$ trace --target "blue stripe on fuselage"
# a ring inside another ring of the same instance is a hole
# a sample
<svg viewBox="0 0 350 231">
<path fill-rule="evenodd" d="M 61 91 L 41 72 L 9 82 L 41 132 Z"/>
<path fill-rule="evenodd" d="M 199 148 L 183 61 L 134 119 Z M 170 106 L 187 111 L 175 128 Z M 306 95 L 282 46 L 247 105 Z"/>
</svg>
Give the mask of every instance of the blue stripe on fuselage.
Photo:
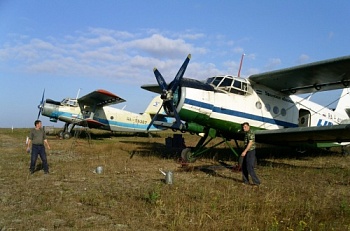
<svg viewBox="0 0 350 231">
<path fill-rule="evenodd" d="M 93 118 L 100 122 L 106 125 L 107 126 L 113 127 L 113 126 L 117 127 L 121 127 L 126 129 L 135 130 L 142 130 L 146 131 L 146 130 L 149 125 L 150 124 L 132 123 L 128 123 L 117 121 L 108 120 L 99 118 Z M 164 127 L 160 127 L 153 125 L 149 128 L 149 131 L 157 131 L 166 129 Z M 166 117 L 164 121 L 169 123 L 173 120 Z"/>
<path fill-rule="evenodd" d="M 211 104 L 206 103 L 186 98 L 185 100 L 185 104 L 188 104 L 193 106 L 207 109 L 217 113 L 233 116 L 240 117 L 246 119 L 248 119 L 262 122 L 285 127 L 299 127 L 297 126 L 299 125 L 288 122 L 269 118 L 243 112 L 224 108 L 219 107 L 215 107 Z"/>
<path fill-rule="evenodd" d="M 94 117 L 94 119 L 101 123 L 105 124 L 105 126 L 114 127 L 120 127 L 125 129 L 136 130 L 142 130 L 146 131 L 147 128 L 149 124 L 131 123 L 127 123 L 118 121 L 114 121 L 105 119 L 97 118 L 99 117 Z M 69 119 L 74 119 L 73 116 L 76 113 L 60 112 L 55 112 L 57 113 L 53 113 L 48 117 L 56 119 L 63 117 Z M 159 127 L 152 125 L 149 130 L 150 131 L 155 131 L 164 130 L 164 128 L 163 127 Z M 166 122 L 170 123 L 172 120 L 167 117 L 164 118 Z M 82 119 L 80 115 L 79 115 L 78 119 Z"/>
</svg>

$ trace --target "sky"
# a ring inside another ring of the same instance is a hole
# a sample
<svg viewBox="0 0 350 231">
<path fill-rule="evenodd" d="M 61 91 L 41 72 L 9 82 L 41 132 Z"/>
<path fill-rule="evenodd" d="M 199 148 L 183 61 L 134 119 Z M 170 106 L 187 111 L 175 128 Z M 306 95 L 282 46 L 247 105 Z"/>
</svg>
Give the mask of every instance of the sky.
<svg viewBox="0 0 350 231">
<path fill-rule="evenodd" d="M 156 83 L 152 68 L 157 67 L 168 83 L 173 79 L 187 55 L 191 53 L 192 57 L 184 76 L 201 80 L 219 74 L 237 75 L 242 54 L 245 54 L 240 77 L 248 77 L 252 74 L 275 70 L 327 59 L 350 55 L 350 1 L 345 0 L 333 1 L 322 0 L 318 1 L 271 0 L 267 1 L 205 0 L 106 0 L 102 1 L 92 0 L 0 0 L 0 119 L 0 128 L 22 128 L 33 127 L 38 115 L 38 106 L 45 88 L 45 97 L 58 101 L 66 97 L 82 96 L 98 89 L 105 89 L 125 99 L 125 103 L 115 105 L 114 107 L 138 113 L 143 112 L 155 94 L 141 89 L 140 85 Z M 324 105 L 328 105 L 340 95 L 339 91 L 315 94 L 312 99 Z M 47 117 L 40 116 L 44 126 L 62 127 L 63 123 L 51 123 Z"/>
</svg>

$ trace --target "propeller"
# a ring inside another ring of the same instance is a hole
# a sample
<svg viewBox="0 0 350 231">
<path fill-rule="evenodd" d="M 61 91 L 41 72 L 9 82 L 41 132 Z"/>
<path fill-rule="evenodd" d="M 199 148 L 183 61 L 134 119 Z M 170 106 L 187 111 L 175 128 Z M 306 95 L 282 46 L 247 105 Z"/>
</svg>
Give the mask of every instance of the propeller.
<svg viewBox="0 0 350 231">
<path fill-rule="evenodd" d="M 43 109 L 44 100 L 45 90 L 45 88 L 42 95 L 42 98 L 40 104 L 38 106 L 39 111 L 37 119 L 39 119 L 40 116 Z"/>
<path fill-rule="evenodd" d="M 153 72 L 160 88 L 162 92 L 161 94 L 161 98 L 163 101 L 162 107 L 160 107 L 158 111 L 154 117 L 152 119 L 151 123 L 147 126 L 147 132 L 149 129 L 153 124 L 161 108 L 163 107 L 165 111 L 168 115 L 174 116 L 176 120 L 174 125 L 172 126 L 173 128 L 182 129 L 183 125 L 174 105 L 173 96 L 174 91 L 177 89 L 181 81 L 186 70 L 188 64 L 191 58 L 191 54 L 189 54 L 180 68 L 173 81 L 168 85 L 167 84 L 164 79 L 160 72 L 159 72 L 157 68 L 154 68 Z"/>
</svg>

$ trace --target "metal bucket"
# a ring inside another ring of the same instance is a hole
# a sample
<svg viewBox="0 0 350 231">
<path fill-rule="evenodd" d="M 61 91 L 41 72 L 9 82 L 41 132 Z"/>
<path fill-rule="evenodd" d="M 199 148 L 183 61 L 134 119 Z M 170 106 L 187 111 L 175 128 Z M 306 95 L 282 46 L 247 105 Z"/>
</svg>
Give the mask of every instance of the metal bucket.
<svg viewBox="0 0 350 231">
<path fill-rule="evenodd" d="M 103 171 L 103 167 L 102 166 L 98 166 L 96 169 L 96 173 L 99 174 L 101 174 Z"/>
<path fill-rule="evenodd" d="M 165 177 L 165 183 L 168 184 L 173 184 L 173 173 L 170 171 L 165 172 L 160 169 L 159 170 Z"/>
</svg>

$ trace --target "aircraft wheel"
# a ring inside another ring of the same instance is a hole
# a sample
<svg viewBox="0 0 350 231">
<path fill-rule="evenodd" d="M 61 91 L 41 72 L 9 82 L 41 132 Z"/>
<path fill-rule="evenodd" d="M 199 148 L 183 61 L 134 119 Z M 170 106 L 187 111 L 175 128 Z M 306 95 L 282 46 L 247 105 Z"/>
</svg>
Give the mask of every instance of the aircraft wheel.
<svg viewBox="0 0 350 231">
<path fill-rule="evenodd" d="M 64 132 L 62 136 L 64 140 L 65 139 L 70 139 L 72 136 L 70 132 Z"/>
<path fill-rule="evenodd" d="M 182 160 L 187 163 L 192 163 L 196 161 L 196 158 L 192 156 L 191 148 L 186 148 L 182 150 L 181 155 Z"/>
</svg>

